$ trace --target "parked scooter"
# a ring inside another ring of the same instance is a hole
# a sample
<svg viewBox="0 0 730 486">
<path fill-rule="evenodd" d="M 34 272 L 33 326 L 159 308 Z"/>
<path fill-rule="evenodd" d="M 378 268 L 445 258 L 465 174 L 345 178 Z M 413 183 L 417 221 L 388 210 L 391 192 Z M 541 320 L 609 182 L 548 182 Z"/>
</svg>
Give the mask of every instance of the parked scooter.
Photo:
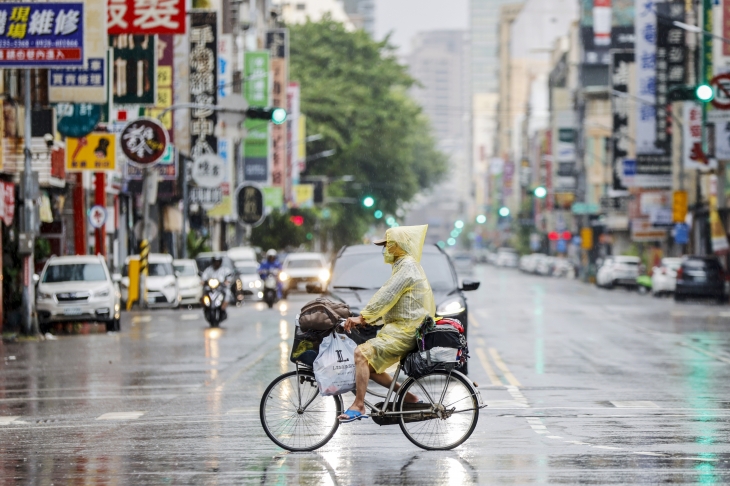
<svg viewBox="0 0 730 486">
<path fill-rule="evenodd" d="M 203 296 L 203 304 L 204 316 L 206 320 L 212 328 L 218 327 L 220 323 L 227 318 L 227 312 L 222 308 L 226 297 L 226 282 L 222 282 L 215 278 L 211 278 L 204 283 Z"/>
<path fill-rule="evenodd" d="M 263 280 L 264 280 L 263 299 L 270 309 L 278 300 L 278 287 L 279 283 L 278 280 L 279 271 L 275 269 L 272 269 L 265 274 Z"/>
</svg>

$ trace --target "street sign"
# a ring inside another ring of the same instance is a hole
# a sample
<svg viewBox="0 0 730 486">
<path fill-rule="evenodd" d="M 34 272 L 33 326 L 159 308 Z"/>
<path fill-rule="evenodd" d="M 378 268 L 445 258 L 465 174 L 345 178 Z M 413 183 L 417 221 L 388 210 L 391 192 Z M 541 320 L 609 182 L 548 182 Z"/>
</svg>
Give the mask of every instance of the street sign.
<svg viewBox="0 0 730 486">
<path fill-rule="evenodd" d="M 88 219 L 90 226 L 96 229 L 100 229 L 105 225 L 107 217 L 107 212 L 105 207 L 100 205 L 95 205 L 89 210 Z"/>
<path fill-rule="evenodd" d="M 164 155 L 169 141 L 167 131 L 159 120 L 151 118 L 140 118 L 127 124 L 121 134 L 121 147 L 124 154 L 130 161 L 146 167 L 155 165 Z"/>
<path fill-rule="evenodd" d="M 149 240 L 153 240 L 157 237 L 158 231 L 158 227 L 156 223 L 151 220 L 147 222 L 147 231 L 143 232 L 144 225 L 142 220 L 140 220 L 134 225 L 133 232 L 135 237 L 138 241 L 142 240 L 145 233 L 148 239 Z"/>
<path fill-rule="evenodd" d="M 686 191 L 674 191 L 673 195 L 672 214 L 672 218 L 674 223 L 684 223 L 686 218 L 688 207 L 688 195 Z"/>
<path fill-rule="evenodd" d="M 689 243 L 689 226 L 684 223 L 680 223 L 675 226 L 674 231 L 674 237 L 675 243 L 680 244 L 685 244 Z"/>
<path fill-rule="evenodd" d="M 81 66 L 84 62 L 85 16 L 84 3 L 50 3 L 26 3 L 0 3 L 0 19 L 2 19 L 2 28 L 0 32 L 0 68 L 34 68 L 72 66 Z"/>
<path fill-rule="evenodd" d="M 237 212 L 237 218 L 242 225 L 248 225 L 257 226 L 261 224 L 265 217 L 264 208 L 265 210 L 263 191 L 255 185 L 243 183 L 236 189 L 235 198 L 235 208 Z"/>
<path fill-rule="evenodd" d="M 108 21 L 107 26 L 109 34 L 134 34 L 141 35 L 164 34 L 186 34 L 186 0 L 151 1 L 129 0 L 108 0 Z"/>
<path fill-rule="evenodd" d="M 101 119 L 102 109 L 101 105 L 95 105 L 86 103 L 76 104 L 63 103 L 56 105 L 57 132 L 66 137 L 80 138 L 84 137 L 92 132 Z"/>
<path fill-rule="evenodd" d="M 84 137 L 66 139 L 66 170 L 71 172 L 78 171 L 108 171 L 115 170 L 116 164 L 116 145 L 117 135 L 109 133 L 92 133 Z"/>
<path fill-rule="evenodd" d="M 575 214 L 597 214 L 600 212 L 600 208 L 598 204 L 578 202 L 572 204 L 572 212 Z"/>
<path fill-rule="evenodd" d="M 208 188 L 214 188 L 219 187 L 225 178 L 225 174 L 224 167 L 225 163 L 222 158 L 213 154 L 207 154 L 196 158 L 193 162 L 192 175 L 193 182 L 199 187 Z"/>
<path fill-rule="evenodd" d="M 715 96 L 711 103 L 717 109 L 726 110 L 730 110 L 730 73 L 726 73 L 715 76 L 710 83 L 715 92 Z"/>
</svg>

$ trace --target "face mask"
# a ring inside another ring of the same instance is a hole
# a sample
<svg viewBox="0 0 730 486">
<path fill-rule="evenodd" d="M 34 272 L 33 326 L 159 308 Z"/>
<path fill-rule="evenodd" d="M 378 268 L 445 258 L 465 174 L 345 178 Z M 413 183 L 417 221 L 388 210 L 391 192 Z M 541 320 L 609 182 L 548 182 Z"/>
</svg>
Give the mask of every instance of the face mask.
<svg viewBox="0 0 730 486">
<path fill-rule="evenodd" d="M 391 265 L 395 262 L 396 256 L 395 254 L 391 252 L 391 248 L 389 248 L 387 244 L 383 249 L 383 253 L 384 261 L 387 264 L 391 264 Z M 393 249 L 397 248 L 394 245 Z"/>
</svg>

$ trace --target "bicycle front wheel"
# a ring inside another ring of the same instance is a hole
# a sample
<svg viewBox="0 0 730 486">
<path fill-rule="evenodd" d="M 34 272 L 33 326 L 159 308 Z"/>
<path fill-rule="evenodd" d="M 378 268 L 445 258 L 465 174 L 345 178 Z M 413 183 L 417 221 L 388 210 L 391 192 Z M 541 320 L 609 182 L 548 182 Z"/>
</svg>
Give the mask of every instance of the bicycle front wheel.
<svg viewBox="0 0 730 486">
<path fill-rule="evenodd" d="M 426 450 L 450 450 L 461 444 L 469 438 L 476 426 L 479 414 L 479 403 L 476 391 L 461 373 L 450 373 L 440 369 L 418 379 L 408 379 L 403 385 L 399 393 L 397 409 L 401 412 L 415 409 L 405 402 L 405 398 L 409 392 L 421 399 L 424 405 L 416 405 L 419 412 L 408 414 L 400 414 L 399 425 L 405 436 L 414 444 Z"/>
<path fill-rule="evenodd" d="M 281 375 L 270 384 L 263 395 L 260 406 L 260 419 L 265 432 L 270 439 L 284 449 L 295 452 L 316 450 L 324 445 L 333 437 L 339 426 L 338 416 L 342 413 L 342 402 L 340 396 L 326 397 L 320 396 L 313 372 L 301 369 L 298 373 L 294 371 Z"/>
</svg>

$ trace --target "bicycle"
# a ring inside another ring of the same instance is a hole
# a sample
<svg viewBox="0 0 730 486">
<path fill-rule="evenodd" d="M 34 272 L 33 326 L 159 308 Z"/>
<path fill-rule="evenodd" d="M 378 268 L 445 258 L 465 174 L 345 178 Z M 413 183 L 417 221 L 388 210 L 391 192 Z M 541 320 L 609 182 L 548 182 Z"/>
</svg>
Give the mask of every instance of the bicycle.
<svg viewBox="0 0 730 486">
<path fill-rule="evenodd" d="M 391 385 L 385 395 L 369 389 L 367 393 L 385 400 L 375 404 L 365 401 L 366 406 L 370 411 L 371 419 L 381 425 L 399 424 L 402 432 L 415 445 L 426 450 L 450 450 L 465 442 L 473 432 L 477 423 L 480 409 L 486 407 L 474 385 L 466 376 L 456 370 L 456 363 L 446 363 L 443 367 L 416 379 L 408 377 L 395 392 L 395 386 L 402 368 L 400 362 L 395 371 Z M 296 370 L 281 375 L 268 386 L 262 397 L 260 407 L 260 419 L 265 432 L 272 441 L 284 449 L 295 452 L 313 451 L 323 446 L 334 436 L 340 425 L 338 417 L 344 409 L 342 395 L 321 397 L 315 377 L 311 367 L 296 362 Z M 409 391 L 420 398 L 423 403 L 406 403 L 405 398 Z"/>
</svg>

